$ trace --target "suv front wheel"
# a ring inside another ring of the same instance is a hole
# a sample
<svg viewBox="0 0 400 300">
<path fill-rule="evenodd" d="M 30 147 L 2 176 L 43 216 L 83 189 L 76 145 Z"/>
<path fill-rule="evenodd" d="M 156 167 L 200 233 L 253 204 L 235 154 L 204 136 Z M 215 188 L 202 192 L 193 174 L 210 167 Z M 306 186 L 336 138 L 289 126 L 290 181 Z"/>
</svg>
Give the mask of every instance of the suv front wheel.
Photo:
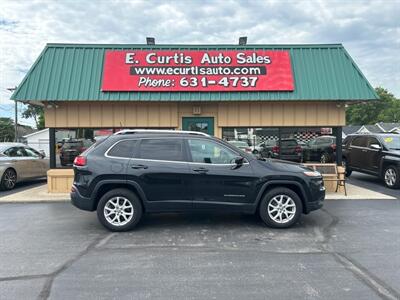
<svg viewBox="0 0 400 300">
<path fill-rule="evenodd" d="M 383 173 L 383 178 L 384 182 L 387 187 L 395 189 L 400 187 L 400 174 L 399 169 L 392 165 L 390 165 L 386 167 Z"/>
<path fill-rule="evenodd" d="M 294 191 L 287 188 L 275 188 L 271 190 L 266 193 L 261 201 L 259 209 L 259 213 L 261 218 L 265 224 L 271 227 L 278 228 L 287 228 L 291 226 L 296 223 L 299 219 L 301 215 L 302 211 L 302 203 L 300 198 Z"/>
<path fill-rule="evenodd" d="M 121 231 L 127 231 L 133 229 L 141 219 L 143 212 L 141 203 L 137 196 L 132 191 L 120 188 L 112 190 L 103 195 L 100 200 L 97 207 L 97 214 L 99 220 L 103 226 L 112 231 L 120 232 Z"/>
</svg>

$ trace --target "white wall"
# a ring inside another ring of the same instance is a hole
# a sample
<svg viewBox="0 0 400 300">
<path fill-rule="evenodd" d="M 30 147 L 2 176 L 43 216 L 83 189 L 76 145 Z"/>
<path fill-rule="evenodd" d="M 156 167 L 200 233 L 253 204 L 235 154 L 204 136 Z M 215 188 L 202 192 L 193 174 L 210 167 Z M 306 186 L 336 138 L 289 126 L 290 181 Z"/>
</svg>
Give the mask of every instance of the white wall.
<svg viewBox="0 0 400 300">
<path fill-rule="evenodd" d="M 43 150 L 48 158 L 50 154 L 49 139 L 49 129 L 46 129 L 35 133 L 34 134 L 27 137 L 26 138 L 26 144 L 31 147 L 37 150 Z"/>
</svg>

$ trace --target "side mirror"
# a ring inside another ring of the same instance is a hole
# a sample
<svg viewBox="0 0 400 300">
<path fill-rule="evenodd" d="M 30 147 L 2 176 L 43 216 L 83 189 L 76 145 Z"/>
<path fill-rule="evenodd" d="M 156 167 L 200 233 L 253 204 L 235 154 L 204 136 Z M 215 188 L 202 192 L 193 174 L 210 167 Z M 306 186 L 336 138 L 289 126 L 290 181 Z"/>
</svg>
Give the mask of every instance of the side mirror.
<svg viewBox="0 0 400 300">
<path fill-rule="evenodd" d="M 239 157 L 235 158 L 235 163 L 238 167 L 239 166 L 243 165 L 244 159 L 243 157 Z"/>
<path fill-rule="evenodd" d="M 45 158 L 46 156 L 45 152 L 43 151 L 45 150 L 39 150 L 39 151 L 41 158 Z"/>
<path fill-rule="evenodd" d="M 370 147 L 371 149 L 380 150 L 381 150 L 381 146 L 378 144 L 371 144 Z"/>
</svg>

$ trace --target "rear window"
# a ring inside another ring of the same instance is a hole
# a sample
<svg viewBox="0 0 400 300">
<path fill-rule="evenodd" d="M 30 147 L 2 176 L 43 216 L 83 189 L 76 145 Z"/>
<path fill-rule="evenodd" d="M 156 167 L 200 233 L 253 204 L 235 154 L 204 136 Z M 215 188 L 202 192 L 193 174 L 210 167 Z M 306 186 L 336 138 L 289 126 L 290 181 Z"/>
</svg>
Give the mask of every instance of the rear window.
<svg viewBox="0 0 400 300">
<path fill-rule="evenodd" d="M 107 153 L 108 156 L 116 157 L 129 158 L 133 157 L 133 156 L 137 142 L 137 140 L 123 140 L 112 146 L 112 147 Z"/>
<path fill-rule="evenodd" d="M 63 146 L 62 147 L 62 148 L 67 149 L 75 149 L 83 146 L 83 143 L 81 142 L 65 142 Z"/>
<path fill-rule="evenodd" d="M 281 142 L 281 146 L 284 147 L 296 146 L 298 145 L 296 141 L 294 140 L 282 140 Z"/>
<path fill-rule="evenodd" d="M 140 142 L 139 151 L 139 157 L 143 159 L 161 160 L 170 161 L 184 161 L 183 148 L 183 141 L 179 139 L 144 139 Z"/>
</svg>

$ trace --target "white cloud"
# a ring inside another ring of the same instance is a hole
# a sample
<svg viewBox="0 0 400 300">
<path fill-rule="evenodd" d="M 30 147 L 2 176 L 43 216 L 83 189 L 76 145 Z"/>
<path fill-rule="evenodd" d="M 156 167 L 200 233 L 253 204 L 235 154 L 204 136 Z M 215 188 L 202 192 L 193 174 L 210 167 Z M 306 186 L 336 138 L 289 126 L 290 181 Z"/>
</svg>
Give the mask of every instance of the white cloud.
<svg viewBox="0 0 400 300">
<path fill-rule="evenodd" d="M 399 22 L 400 2 L 396 0 L 366 1 L 224 1 L 115 1 L 104 0 L 90 1 L 78 0 L 58 1 L 2 0 L 0 6 L 0 104 L 5 105 L 10 95 L 6 88 L 18 85 L 47 42 L 74 43 L 143 43 L 146 36 L 154 36 L 157 43 L 237 43 L 238 36 L 247 35 L 249 43 L 343 43 L 373 86 L 383 86 L 400 97 L 400 57 L 400 26 Z"/>
</svg>

